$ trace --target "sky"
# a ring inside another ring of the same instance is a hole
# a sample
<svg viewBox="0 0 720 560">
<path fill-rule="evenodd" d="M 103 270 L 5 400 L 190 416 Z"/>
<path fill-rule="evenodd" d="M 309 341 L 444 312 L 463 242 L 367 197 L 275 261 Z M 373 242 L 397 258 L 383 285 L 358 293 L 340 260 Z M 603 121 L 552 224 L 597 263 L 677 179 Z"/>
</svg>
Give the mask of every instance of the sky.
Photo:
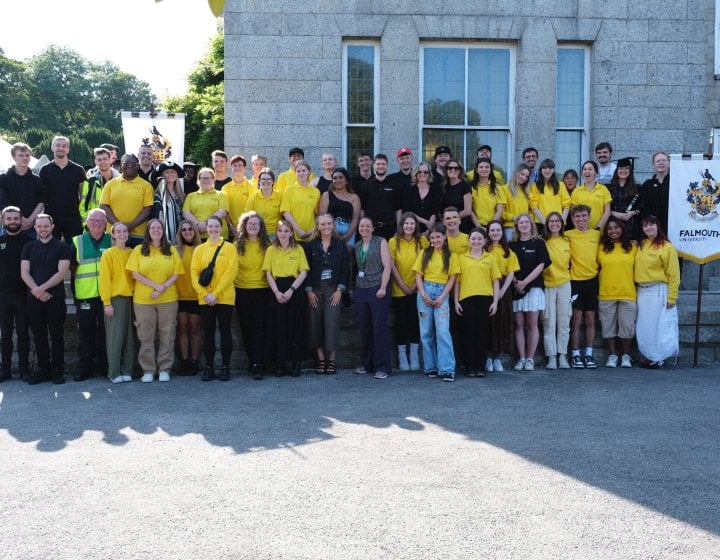
<svg viewBox="0 0 720 560">
<path fill-rule="evenodd" d="M 207 0 L 164 0 L 158 3 L 154 0 L 129 0 L 102 2 L 95 0 L 0 0 L 0 46 L 7 57 L 17 60 L 25 60 L 40 52 L 51 43 L 70 48 L 96 63 L 107 59 L 123 70 L 149 83 L 153 91 L 160 100 L 169 95 L 182 95 L 187 89 L 186 79 L 196 62 L 202 59 L 217 28 L 217 21 L 208 7 Z M 117 15 L 111 18 L 107 14 L 108 7 L 113 7 Z"/>
</svg>

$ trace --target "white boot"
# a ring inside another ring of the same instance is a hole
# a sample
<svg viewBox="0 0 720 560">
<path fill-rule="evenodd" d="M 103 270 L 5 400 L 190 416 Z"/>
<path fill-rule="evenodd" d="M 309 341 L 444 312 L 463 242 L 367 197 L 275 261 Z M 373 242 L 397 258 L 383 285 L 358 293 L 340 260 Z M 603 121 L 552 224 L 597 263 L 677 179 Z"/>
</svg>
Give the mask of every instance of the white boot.
<svg viewBox="0 0 720 560">
<path fill-rule="evenodd" d="M 414 371 L 420 371 L 419 352 L 419 343 L 412 343 L 409 345 L 410 351 L 410 369 Z"/>
<path fill-rule="evenodd" d="M 409 371 L 410 369 L 407 356 L 407 345 L 398 345 L 398 349 L 399 367 L 400 371 Z"/>
</svg>

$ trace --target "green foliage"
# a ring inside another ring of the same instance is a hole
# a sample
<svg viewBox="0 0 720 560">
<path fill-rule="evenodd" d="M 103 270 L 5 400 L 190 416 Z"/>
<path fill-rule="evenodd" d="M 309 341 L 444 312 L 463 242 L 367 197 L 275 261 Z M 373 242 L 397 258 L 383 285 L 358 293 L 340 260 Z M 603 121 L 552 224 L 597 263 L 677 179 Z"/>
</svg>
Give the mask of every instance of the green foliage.
<svg viewBox="0 0 720 560">
<path fill-rule="evenodd" d="M 169 97 L 162 102 L 163 111 L 186 113 L 185 158 L 201 164 L 209 164 L 210 154 L 213 150 L 222 148 L 224 144 L 224 33 L 220 26 L 218 32 L 211 42 L 208 52 L 188 77 L 189 89 L 187 94 L 181 97 Z"/>
</svg>

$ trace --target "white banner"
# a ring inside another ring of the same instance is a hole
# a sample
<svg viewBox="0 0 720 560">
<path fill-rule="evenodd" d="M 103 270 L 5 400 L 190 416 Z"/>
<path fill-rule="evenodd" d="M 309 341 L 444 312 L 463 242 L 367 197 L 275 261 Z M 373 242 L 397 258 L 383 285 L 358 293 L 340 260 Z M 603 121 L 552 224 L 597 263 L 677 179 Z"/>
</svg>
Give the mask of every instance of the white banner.
<svg viewBox="0 0 720 560">
<path fill-rule="evenodd" d="M 679 155 L 671 155 L 669 208 L 668 217 L 668 237 L 683 258 L 701 264 L 720 259 L 720 154 L 715 154 L 712 160 L 704 160 L 702 154 L 695 154 L 688 158 L 683 158 Z"/>
<path fill-rule="evenodd" d="M 182 168 L 184 156 L 185 114 L 179 113 L 122 112 L 121 114 L 126 152 L 136 154 L 141 145 L 149 145 L 153 148 L 155 165 L 167 160 L 178 163 Z"/>
</svg>

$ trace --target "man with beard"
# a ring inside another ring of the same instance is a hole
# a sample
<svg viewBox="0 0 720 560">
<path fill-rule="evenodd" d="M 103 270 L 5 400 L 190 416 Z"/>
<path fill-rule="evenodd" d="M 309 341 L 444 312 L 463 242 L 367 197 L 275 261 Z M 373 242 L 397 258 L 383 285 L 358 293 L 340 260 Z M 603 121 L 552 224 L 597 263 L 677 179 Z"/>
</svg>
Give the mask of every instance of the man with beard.
<svg viewBox="0 0 720 560">
<path fill-rule="evenodd" d="M 595 149 L 596 159 L 598 166 L 598 173 L 596 177 L 596 181 L 606 186 L 609 186 L 616 168 L 616 163 L 610 161 L 612 156 L 612 146 L 607 142 L 602 142 L 597 145 Z"/>
<path fill-rule="evenodd" d="M 111 225 L 119 221 L 127 225 L 130 235 L 127 246 L 134 247 L 142 243 L 144 236 L 147 222 L 152 210 L 154 193 L 151 184 L 139 176 L 139 162 L 137 157 L 132 154 L 125 154 L 121 160 L 122 175 L 108 182 L 103 190 L 99 205 L 105 212 L 107 219 Z"/>
<path fill-rule="evenodd" d="M 23 217 L 19 208 L 15 206 L 6 206 L 2 212 L 2 220 L 5 231 L 0 237 L 0 382 L 11 380 L 11 367 L 13 348 L 13 330 L 15 329 L 17 340 L 18 363 L 21 379 L 27 381 L 29 377 L 29 338 L 27 310 L 27 288 L 21 277 L 20 266 L 22 249 L 30 240 L 21 229 Z"/>
<path fill-rule="evenodd" d="M 447 146 L 441 145 L 436 148 L 434 159 L 435 164 L 433 170 L 433 182 L 436 187 L 443 188 L 445 177 L 445 167 L 447 163 L 452 157 L 451 149 Z"/>
<path fill-rule="evenodd" d="M 387 174 L 388 162 L 387 156 L 383 154 L 377 154 L 374 158 L 374 175 L 364 183 L 359 194 L 362 208 L 363 215 L 372 218 L 375 228 L 375 234 L 388 240 L 396 234 L 396 212 L 401 206 L 399 191 L 388 178 Z"/>
<path fill-rule="evenodd" d="M 30 329 L 33 335 L 39 371 L 27 381 L 32 385 L 51 380 L 56 384 L 64 384 L 64 324 L 66 316 L 65 290 L 63 282 L 70 265 L 70 246 L 53 236 L 53 218 L 46 214 L 40 214 L 35 221 L 37 240 L 29 242 L 23 247 L 21 255 L 21 276 L 29 290 L 27 298 L 27 309 Z M 49 333 L 52 347 L 47 342 Z"/>
</svg>

